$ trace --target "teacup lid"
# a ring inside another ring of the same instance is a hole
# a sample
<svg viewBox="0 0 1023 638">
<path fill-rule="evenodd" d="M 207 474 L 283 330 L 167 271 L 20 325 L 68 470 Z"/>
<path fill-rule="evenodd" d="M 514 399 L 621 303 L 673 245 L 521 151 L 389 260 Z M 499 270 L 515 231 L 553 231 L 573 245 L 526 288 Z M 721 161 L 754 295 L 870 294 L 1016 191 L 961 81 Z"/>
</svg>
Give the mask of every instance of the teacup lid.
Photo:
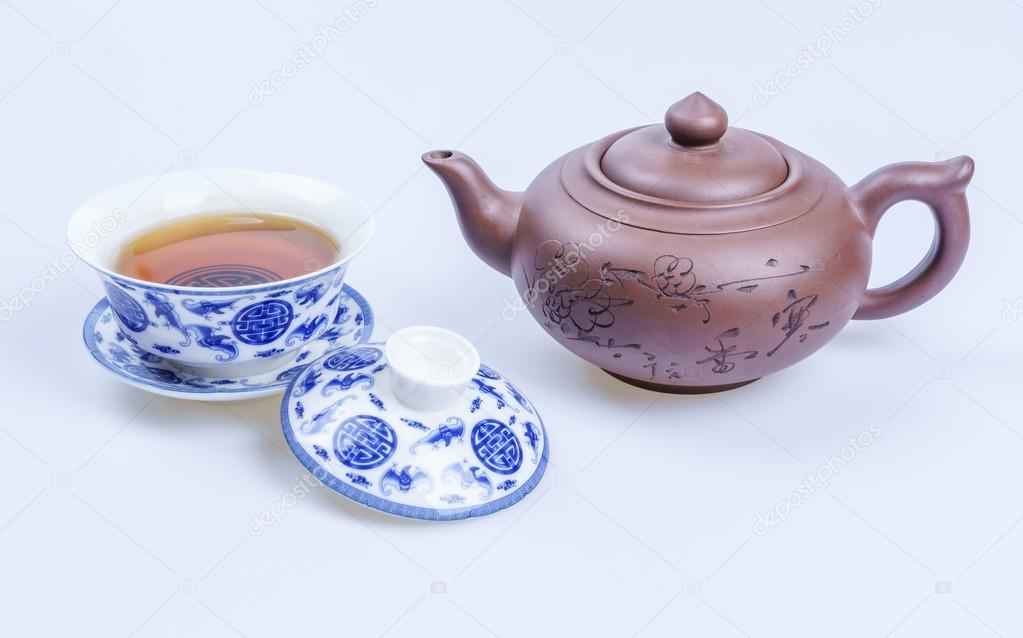
<svg viewBox="0 0 1023 638">
<path fill-rule="evenodd" d="M 396 516 L 432 520 L 456 520 L 489 514 L 516 503 L 535 487 L 547 467 L 548 443 L 543 421 L 531 403 L 512 383 L 480 361 L 476 348 L 461 336 L 437 327 L 417 326 L 397 331 L 383 343 L 358 344 L 334 349 L 308 365 L 288 386 L 281 408 L 282 429 L 290 447 L 310 473 L 333 490 L 361 504 Z"/>
<path fill-rule="evenodd" d="M 600 161 L 600 168 L 609 180 L 629 191 L 673 202 L 727 202 L 741 200 L 768 192 L 784 182 L 789 172 L 788 165 L 777 148 L 760 135 L 744 129 L 728 127 L 728 115 L 722 107 L 701 93 L 696 92 L 671 106 L 666 113 L 664 123 L 639 128 L 622 136 L 607 149 Z"/>
</svg>

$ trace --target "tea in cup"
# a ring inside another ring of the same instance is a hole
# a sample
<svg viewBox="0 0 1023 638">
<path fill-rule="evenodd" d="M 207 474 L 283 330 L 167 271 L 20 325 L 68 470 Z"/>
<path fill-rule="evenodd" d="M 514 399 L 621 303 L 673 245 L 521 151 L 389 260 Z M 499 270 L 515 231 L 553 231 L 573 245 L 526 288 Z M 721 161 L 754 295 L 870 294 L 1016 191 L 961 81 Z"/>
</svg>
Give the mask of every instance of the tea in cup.
<svg viewBox="0 0 1023 638">
<path fill-rule="evenodd" d="M 302 346 L 319 335 L 334 320 L 348 263 L 367 245 L 375 226 L 367 205 L 335 186 L 310 178 L 286 174 L 244 170 L 179 171 L 120 185 L 91 198 L 72 215 L 67 231 L 68 242 L 78 257 L 98 273 L 122 335 L 136 347 L 192 373 L 208 377 L 236 377 L 257 374 L 289 364 Z"/>
</svg>

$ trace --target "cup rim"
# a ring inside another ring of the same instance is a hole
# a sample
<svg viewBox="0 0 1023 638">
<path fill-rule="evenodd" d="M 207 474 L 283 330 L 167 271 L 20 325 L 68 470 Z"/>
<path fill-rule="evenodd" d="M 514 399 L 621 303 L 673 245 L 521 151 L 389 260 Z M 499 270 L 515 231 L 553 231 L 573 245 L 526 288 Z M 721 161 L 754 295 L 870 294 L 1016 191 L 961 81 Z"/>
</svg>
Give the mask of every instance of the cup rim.
<svg viewBox="0 0 1023 638">
<path fill-rule="evenodd" d="M 261 284 L 223 287 L 204 287 L 173 285 L 141 279 L 120 273 L 99 263 L 88 254 L 81 252 L 71 236 L 72 225 L 77 215 L 94 201 L 111 192 L 135 184 L 153 184 L 171 172 L 142 177 L 118 183 L 91 196 L 76 208 L 69 218 L 65 228 L 65 241 L 77 258 L 98 272 L 116 281 L 121 281 L 143 288 L 152 288 L 169 291 L 179 294 L 199 294 L 214 295 L 244 293 L 252 293 L 300 284 L 320 277 L 348 263 L 364 250 L 375 233 L 375 217 L 372 210 L 363 200 L 340 186 L 314 177 L 281 171 L 270 171 L 254 169 L 213 168 L 202 171 L 209 174 L 258 175 L 273 175 L 317 182 L 342 194 L 366 213 L 365 219 L 356 227 L 356 231 L 365 229 L 366 237 L 361 243 L 323 268 L 289 278 Z M 183 174 L 188 171 L 171 171 Z M 282 210 L 280 214 L 292 214 Z"/>
</svg>

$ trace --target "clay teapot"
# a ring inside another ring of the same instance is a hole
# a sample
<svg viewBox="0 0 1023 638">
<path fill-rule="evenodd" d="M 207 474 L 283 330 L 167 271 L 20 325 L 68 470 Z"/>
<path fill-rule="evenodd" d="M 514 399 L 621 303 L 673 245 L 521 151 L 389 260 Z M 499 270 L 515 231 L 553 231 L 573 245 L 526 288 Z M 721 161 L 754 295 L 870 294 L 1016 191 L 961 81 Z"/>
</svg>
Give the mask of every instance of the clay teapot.
<svg viewBox="0 0 1023 638">
<path fill-rule="evenodd" d="M 512 278 L 529 311 L 553 337 L 572 352 L 628 383 L 665 392 L 699 393 L 733 389 L 790 365 L 819 349 L 851 319 L 878 319 L 900 314 L 929 300 L 951 280 L 965 257 L 969 236 L 968 207 L 964 192 L 973 174 L 974 162 L 966 155 L 938 163 L 906 162 L 883 167 L 850 188 L 823 164 L 768 136 L 728 125 L 725 109 L 699 92 L 670 106 L 663 123 L 620 131 L 563 155 L 540 173 L 523 194 L 497 188 L 474 161 L 460 152 L 440 150 L 424 154 L 423 161 L 445 182 L 469 246 L 488 264 Z M 873 235 L 883 214 L 897 202 L 918 199 L 929 207 L 937 224 L 933 242 L 925 258 L 907 275 L 888 285 L 867 291 Z"/>
</svg>

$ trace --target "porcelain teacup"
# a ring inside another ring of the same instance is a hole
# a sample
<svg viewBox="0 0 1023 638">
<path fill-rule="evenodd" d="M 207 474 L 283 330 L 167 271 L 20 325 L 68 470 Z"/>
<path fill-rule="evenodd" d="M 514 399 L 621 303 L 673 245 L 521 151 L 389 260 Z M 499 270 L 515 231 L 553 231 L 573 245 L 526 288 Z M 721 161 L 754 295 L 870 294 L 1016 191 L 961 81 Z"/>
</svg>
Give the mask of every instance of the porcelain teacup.
<svg viewBox="0 0 1023 638">
<path fill-rule="evenodd" d="M 73 213 L 67 227 L 67 241 L 76 255 L 98 273 L 121 334 L 136 349 L 164 359 L 189 372 L 209 377 L 235 377 L 257 374 L 290 364 L 300 348 L 332 323 L 339 308 L 339 295 L 349 263 L 365 247 L 375 230 L 371 211 L 363 202 L 336 186 L 311 178 L 282 173 L 247 170 L 177 171 L 116 186 L 88 200 Z M 151 282 L 119 274 L 113 267 L 124 243 L 153 228 L 188 215 L 243 210 L 292 216 L 318 227 L 340 246 L 338 257 L 330 265 L 310 264 L 310 272 L 285 280 L 227 287 L 193 287 Z"/>
</svg>

